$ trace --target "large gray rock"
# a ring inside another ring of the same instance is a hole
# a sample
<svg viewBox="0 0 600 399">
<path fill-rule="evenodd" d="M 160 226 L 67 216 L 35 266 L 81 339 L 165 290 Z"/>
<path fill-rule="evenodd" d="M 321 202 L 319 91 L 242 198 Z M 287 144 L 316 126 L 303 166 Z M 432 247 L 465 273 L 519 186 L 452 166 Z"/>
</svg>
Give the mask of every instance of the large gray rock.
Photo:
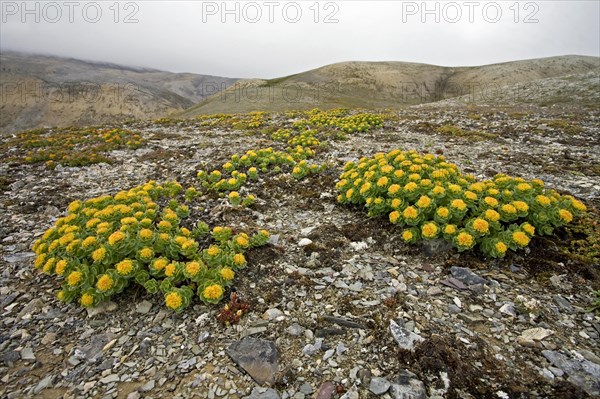
<svg viewBox="0 0 600 399">
<path fill-rule="evenodd" d="M 245 370 L 258 384 L 273 384 L 276 380 L 278 371 L 278 350 L 273 342 L 248 336 L 231 344 L 226 352 L 238 366 Z"/>
<path fill-rule="evenodd" d="M 250 394 L 250 395 L 244 397 L 243 399 L 280 399 L 280 395 L 279 394 L 276 390 L 269 388 L 265 388 L 255 387 Z"/>
<path fill-rule="evenodd" d="M 391 384 L 388 380 L 382 377 L 373 377 L 370 382 L 369 387 L 369 391 L 376 395 L 381 395 L 385 393 L 389 390 Z"/>
<path fill-rule="evenodd" d="M 390 394 L 393 399 L 427 399 L 427 395 L 425 386 L 423 382 L 417 379 L 417 376 L 413 373 L 407 370 L 402 370 L 397 378 L 391 384 L 389 391 Z"/>
<path fill-rule="evenodd" d="M 487 284 L 488 280 L 484 279 L 473 272 L 468 268 L 453 266 L 450 270 L 452 276 L 463 283 L 467 285 L 483 284 Z"/>
<path fill-rule="evenodd" d="M 542 353 L 546 359 L 566 373 L 569 376 L 568 381 L 581 388 L 587 392 L 591 396 L 600 396 L 600 365 L 597 364 L 585 359 L 580 360 L 571 358 L 556 351 L 544 350 Z"/>
<path fill-rule="evenodd" d="M 390 331 L 396 341 L 401 348 L 407 350 L 414 350 L 414 344 L 425 340 L 420 336 L 412 332 L 397 324 L 394 320 L 390 320 Z"/>
</svg>

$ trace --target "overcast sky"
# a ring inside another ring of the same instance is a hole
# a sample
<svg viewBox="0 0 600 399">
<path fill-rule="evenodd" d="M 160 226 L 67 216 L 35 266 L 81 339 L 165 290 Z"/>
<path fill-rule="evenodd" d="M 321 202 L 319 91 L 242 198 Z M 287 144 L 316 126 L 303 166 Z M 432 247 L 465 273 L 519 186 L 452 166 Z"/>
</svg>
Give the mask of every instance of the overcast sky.
<svg viewBox="0 0 600 399">
<path fill-rule="evenodd" d="M 335 62 L 355 60 L 372 61 L 408 61 L 450 66 L 477 65 L 514 60 L 569 54 L 600 56 L 600 1 L 427 1 L 364 1 L 216 1 L 95 1 L 26 2 L 1 0 L 0 48 L 147 67 L 176 72 L 190 72 L 242 78 L 271 78 L 292 74 Z"/>
</svg>

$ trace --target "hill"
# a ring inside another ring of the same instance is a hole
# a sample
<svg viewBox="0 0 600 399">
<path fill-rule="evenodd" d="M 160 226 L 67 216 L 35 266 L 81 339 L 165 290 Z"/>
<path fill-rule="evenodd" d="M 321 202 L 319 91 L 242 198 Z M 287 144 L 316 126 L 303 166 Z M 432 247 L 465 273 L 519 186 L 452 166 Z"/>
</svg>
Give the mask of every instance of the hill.
<svg viewBox="0 0 600 399">
<path fill-rule="evenodd" d="M 428 103 L 450 98 L 465 96 L 475 102 L 492 97 L 504 98 L 504 102 L 521 101 L 517 98 L 500 95 L 508 88 L 514 89 L 524 85 L 530 88 L 538 82 L 542 85 L 546 79 L 567 76 L 575 76 L 575 82 L 580 74 L 600 74 L 600 58 L 594 57 L 569 55 L 549 58 L 525 60 L 473 67 L 447 67 L 424 64 L 400 62 L 346 62 L 334 64 L 297 74 L 270 80 L 241 80 L 224 91 L 201 102 L 179 115 L 186 117 L 223 112 L 278 111 L 298 109 L 347 107 L 345 108 L 402 108 L 410 105 Z M 552 93 L 543 93 L 546 99 L 552 97 Z"/>
<path fill-rule="evenodd" d="M 145 68 L 139 68 L 99 62 L 84 61 L 75 59 L 10 52 L 3 52 L 0 56 L 0 95 L 0 130 L 6 133 L 46 126 L 63 126 L 107 123 L 132 119 L 155 118 L 188 108 L 222 87 L 229 87 L 236 79 L 188 73 L 174 73 Z"/>
</svg>

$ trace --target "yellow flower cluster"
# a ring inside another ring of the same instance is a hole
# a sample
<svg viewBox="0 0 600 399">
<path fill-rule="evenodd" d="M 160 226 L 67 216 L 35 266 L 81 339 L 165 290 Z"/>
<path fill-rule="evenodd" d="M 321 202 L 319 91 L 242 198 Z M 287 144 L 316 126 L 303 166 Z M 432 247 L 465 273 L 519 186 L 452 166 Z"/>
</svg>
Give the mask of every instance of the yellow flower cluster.
<svg viewBox="0 0 600 399">
<path fill-rule="evenodd" d="M 83 166 L 101 162 L 111 162 L 106 153 L 112 150 L 126 148 L 137 148 L 146 142 L 138 133 L 124 129 L 90 128 L 78 129 L 74 128 L 54 129 L 37 129 L 19 133 L 5 143 L 7 147 L 17 150 L 17 154 L 13 156 L 13 160 L 22 163 L 45 163 L 46 167 L 53 169 L 59 164 L 72 167 Z"/>
<path fill-rule="evenodd" d="M 503 257 L 508 249 L 515 250 L 527 246 L 535 234 L 551 234 L 555 228 L 571 222 L 575 216 L 586 210 L 584 204 L 570 196 L 561 196 L 554 191 L 546 189 L 540 180 L 529 181 L 500 174 L 489 180 L 477 181 L 473 176 L 462 174 L 457 166 L 446 161 L 445 157 L 397 149 L 386 153 L 377 153 L 373 157 L 347 163 L 336 185 L 339 203 L 364 205 L 372 217 L 387 215 L 392 224 L 405 226 L 402 236 L 404 241 L 412 243 L 422 239 L 434 239 L 440 235 L 454 244 L 460 252 L 478 246 L 488 256 Z"/>
<path fill-rule="evenodd" d="M 218 226 L 213 229 L 214 242 L 205 249 L 201 249 L 198 239 L 210 231 L 204 223 L 198 222 L 193 230 L 180 225 L 190 213 L 190 207 L 178 199 L 184 196 L 188 199 L 190 192 L 174 181 L 161 184 L 152 181 L 143 185 L 109 196 L 103 196 L 82 201 L 74 201 L 68 207 L 66 216 L 57 220 L 55 226 L 47 230 L 33 246 L 36 256 L 34 266 L 45 273 L 58 275 L 64 281 L 57 298 L 66 302 L 76 302 L 85 307 L 95 306 L 102 301 L 121 292 L 130 284 L 141 284 L 149 293 L 164 292 L 166 306 L 179 312 L 190 304 L 193 294 L 192 287 L 198 288 L 197 295 L 205 303 L 216 303 L 221 300 L 226 289 L 233 281 L 236 271 L 246 266 L 244 251 L 267 242 L 270 234 L 264 229 L 251 236 L 241 231 L 233 236 L 231 228 Z M 236 197 L 235 191 L 229 197 Z"/>
</svg>

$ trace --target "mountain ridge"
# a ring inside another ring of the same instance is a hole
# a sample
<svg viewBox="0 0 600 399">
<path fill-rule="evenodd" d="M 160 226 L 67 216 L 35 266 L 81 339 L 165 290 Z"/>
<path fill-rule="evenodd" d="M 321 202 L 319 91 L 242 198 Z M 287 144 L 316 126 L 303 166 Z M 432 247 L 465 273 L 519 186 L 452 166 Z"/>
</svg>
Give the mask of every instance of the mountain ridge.
<svg viewBox="0 0 600 399">
<path fill-rule="evenodd" d="M 327 65 L 299 73 L 272 79 L 241 79 L 220 94 L 208 98 L 178 115 L 182 117 L 192 117 L 196 115 L 225 112 L 280 111 L 296 109 L 348 107 L 371 108 L 397 108 L 462 96 L 473 90 L 483 91 L 516 84 L 523 84 L 543 79 L 566 75 L 583 74 L 591 71 L 600 72 L 600 57 L 568 55 L 527 60 L 521 60 L 478 66 L 450 67 L 399 61 L 346 61 Z M 302 94 L 292 98 L 290 93 L 293 89 Z"/>
</svg>

